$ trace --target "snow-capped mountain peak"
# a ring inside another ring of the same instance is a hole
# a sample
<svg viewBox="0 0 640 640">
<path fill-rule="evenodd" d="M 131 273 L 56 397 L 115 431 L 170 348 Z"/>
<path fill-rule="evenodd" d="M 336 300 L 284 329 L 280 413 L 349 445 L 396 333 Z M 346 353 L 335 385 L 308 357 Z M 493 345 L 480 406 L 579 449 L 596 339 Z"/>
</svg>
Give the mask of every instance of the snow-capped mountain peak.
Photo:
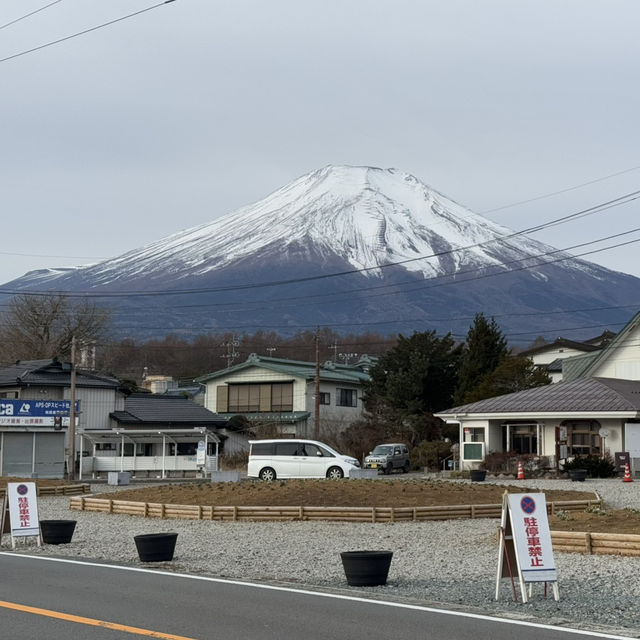
<svg viewBox="0 0 640 640">
<path fill-rule="evenodd" d="M 457 270 L 465 265 L 484 266 L 500 264 L 506 254 L 513 260 L 542 252 L 544 246 L 526 238 L 512 238 L 506 243 L 502 240 L 513 232 L 470 211 L 409 174 L 392 169 L 330 165 L 301 177 L 259 201 L 206 224 L 183 231 L 90 268 L 92 275 L 99 284 L 107 284 L 115 279 L 121 283 L 154 269 L 172 273 L 176 279 L 215 271 L 266 249 L 285 253 L 292 247 L 309 244 L 319 253 L 336 256 L 368 275 L 379 275 L 379 266 L 402 262 L 406 269 L 428 277 Z"/>
</svg>

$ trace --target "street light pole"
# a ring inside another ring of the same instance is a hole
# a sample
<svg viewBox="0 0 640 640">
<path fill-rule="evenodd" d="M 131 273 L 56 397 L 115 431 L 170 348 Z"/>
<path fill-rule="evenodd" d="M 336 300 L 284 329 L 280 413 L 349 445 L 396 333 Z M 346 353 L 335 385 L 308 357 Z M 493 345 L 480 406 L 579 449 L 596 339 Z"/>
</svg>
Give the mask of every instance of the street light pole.
<svg viewBox="0 0 640 640">
<path fill-rule="evenodd" d="M 75 481 L 75 408 L 76 386 L 76 379 L 75 356 L 76 345 L 75 336 L 73 336 L 71 346 L 71 362 L 70 385 L 70 398 L 69 421 L 68 437 L 69 441 L 69 455 L 67 465 L 67 474 L 70 481 Z"/>
</svg>

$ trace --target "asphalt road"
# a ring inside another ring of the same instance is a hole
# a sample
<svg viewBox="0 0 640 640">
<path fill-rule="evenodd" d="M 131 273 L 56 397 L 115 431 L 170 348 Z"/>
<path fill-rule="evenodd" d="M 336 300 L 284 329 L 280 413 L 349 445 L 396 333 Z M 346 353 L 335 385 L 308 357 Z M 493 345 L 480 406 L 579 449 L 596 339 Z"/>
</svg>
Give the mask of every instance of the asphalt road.
<svg viewBox="0 0 640 640">
<path fill-rule="evenodd" d="M 453 613 L 333 594 L 329 594 L 144 570 L 0 553 L 0 639 L 86 640 L 119 640 L 129 638 L 164 638 L 170 640 L 260 640 L 350 638 L 451 638 L 457 640 L 513 640 L 575 640 L 593 635 L 467 614 Z"/>
</svg>

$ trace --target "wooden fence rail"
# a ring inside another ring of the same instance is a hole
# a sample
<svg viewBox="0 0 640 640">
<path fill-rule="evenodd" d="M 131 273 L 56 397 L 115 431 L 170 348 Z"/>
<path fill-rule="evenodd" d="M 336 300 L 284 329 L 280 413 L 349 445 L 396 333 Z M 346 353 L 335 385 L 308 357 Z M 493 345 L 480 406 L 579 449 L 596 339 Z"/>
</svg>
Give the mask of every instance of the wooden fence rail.
<svg viewBox="0 0 640 640">
<path fill-rule="evenodd" d="M 607 555 L 640 556 L 640 535 L 603 533 L 552 531 L 551 536 L 554 550 L 590 554 Z"/>
<path fill-rule="evenodd" d="M 75 485 L 45 486 L 40 486 L 36 485 L 36 491 L 38 496 L 55 495 L 75 495 L 88 494 L 90 491 L 90 484 L 86 483 Z M 6 495 L 6 488 L 0 488 L 0 496 Z"/>
<path fill-rule="evenodd" d="M 70 501 L 70 508 L 74 510 L 120 514 L 155 518 L 220 521 L 311 521 L 315 520 L 372 523 L 384 523 L 439 520 L 462 518 L 500 518 L 502 505 L 490 504 L 417 507 L 340 507 L 296 506 L 228 506 L 184 505 L 156 503 L 148 503 L 80 496 L 73 496 Z M 640 535 L 553 531 L 551 535 L 553 547 L 556 551 L 629 556 L 640 556 Z M 546 504 L 549 512 L 585 510 L 590 507 L 601 506 L 601 500 L 557 501 Z M 89 486 L 84 484 L 81 492 L 78 487 L 47 487 L 47 493 L 59 492 L 63 490 L 88 494 Z"/>
<path fill-rule="evenodd" d="M 291 520 L 309 521 L 314 520 L 381 523 L 438 520 L 461 518 L 500 518 L 502 507 L 498 504 L 461 505 L 413 507 L 330 507 L 308 506 L 208 506 L 149 503 L 79 496 L 71 498 L 70 508 L 74 510 L 113 513 L 149 517 L 200 520 L 234 521 Z M 601 506 L 600 499 L 589 500 L 561 501 L 547 503 L 549 513 L 572 510 L 583 510 L 595 506 Z"/>
</svg>

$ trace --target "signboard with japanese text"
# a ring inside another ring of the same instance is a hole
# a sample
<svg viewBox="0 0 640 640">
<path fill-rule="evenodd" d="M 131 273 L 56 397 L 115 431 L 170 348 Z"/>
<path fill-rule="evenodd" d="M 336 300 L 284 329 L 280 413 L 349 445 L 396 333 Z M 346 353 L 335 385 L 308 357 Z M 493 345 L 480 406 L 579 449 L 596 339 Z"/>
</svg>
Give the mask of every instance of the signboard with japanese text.
<svg viewBox="0 0 640 640">
<path fill-rule="evenodd" d="M 29 536 L 39 536 L 39 523 L 37 499 L 36 484 L 32 482 L 23 482 L 19 483 L 7 483 L 7 496 L 9 503 L 10 528 L 12 537 Z"/>
<path fill-rule="evenodd" d="M 0 403 L 0 426 L 52 426 L 69 427 L 70 400 L 15 400 L 1 398 Z M 76 400 L 74 412 L 79 413 L 80 403 Z"/>
<path fill-rule="evenodd" d="M 514 541 L 519 567 L 525 582 L 552 582 L 557 581 L 557 576 L 548 521 L 545 494 L 508 494 L 510 516 Z"/>
<path fill-rule="evenodd" d="M 500 531 L 500 543 L 495 598 L 499 600 L 501 583 L 504 578 L 510 578 L 514 598 L 517 602 L 516 580 L 519 584 L 523 603 L 527 602 L 534 583 L 544 583 L 546 596 L 547 582 L 552 584 L 554 599 L 559 601 L 559 593 L 556 570 L 548 521 L 545 494 L 527 493 L 512 494 L 505 492 L 503 498 Z"/>
</svg>

